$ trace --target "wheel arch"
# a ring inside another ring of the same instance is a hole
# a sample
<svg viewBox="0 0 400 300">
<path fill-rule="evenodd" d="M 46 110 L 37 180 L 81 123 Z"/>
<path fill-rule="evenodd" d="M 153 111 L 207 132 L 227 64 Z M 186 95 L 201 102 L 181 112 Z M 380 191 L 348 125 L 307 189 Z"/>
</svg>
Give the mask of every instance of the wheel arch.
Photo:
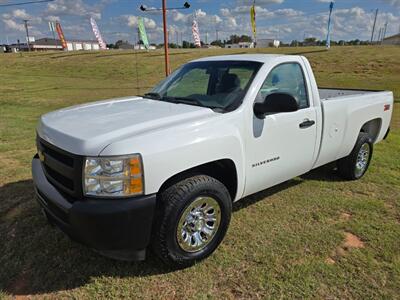
<svg viewBox="0 0 400 300">
<path fill-rule="evenodd" d="M 377 139 L 381 130 L 382 124 L 382 119 L 380 118 L 375 118 L 363 124 L 360 130 L 360 132 L 363 132 L 368 134 L 372 141 L 374 144 Z"/>
<path fill-rule="evenodd" d="M 200 174 L 209 176 L 214 178 L 221 182 L 228 190 L 233 202 L 238 191 L 238 175 L 236 166 L 233 160 L 229 159 L 221 159 L 214 161 L 210 162 L 190 168 L 174 175 L 167 179 L 161 186 L 159 190 L 159 193 L 164 190 L 176 183 L 186 178 Z"/>
</svg>

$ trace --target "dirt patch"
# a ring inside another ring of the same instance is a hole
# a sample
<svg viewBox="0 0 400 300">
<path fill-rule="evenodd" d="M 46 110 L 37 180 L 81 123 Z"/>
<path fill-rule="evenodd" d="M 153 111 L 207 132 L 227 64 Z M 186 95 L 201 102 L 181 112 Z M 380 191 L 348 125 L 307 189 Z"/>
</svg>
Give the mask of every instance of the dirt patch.
<svg viewBox="0 0 400 300">
<path fill-rule="evenodd" d="M 347 221 L 351 219 L 352 215 L 350 213 L 344 212 L 340 214 L 340 220 L 343 221 Z"/>
<path fill-rule="evenodd" d="M 353 234 L 348 232 L 345 232 L 345 241 L 343 245 L 343 246 L 345 250 L 349 250 L 352 248 L 363 248 L 365 247 L 363 242 L 362 242 L 360 238 Z"/>
<path fill-rule="evenodd" d="M 335 260 L 330 257 L 329 257 L 324 261 L 329 265 L 333 265 L 337 262 Z"/>
<path fill-rule="evenodd" d="M 345 238 L 342 244 L 333 251 L 330 257 L 329 257 L 324 261 L 328 264 L 331 265 L 335 264 L 337 260 L 344 256 L 352 249 L 364 248 L 365 246 L 364 242 L 358 237 L 355 235 L 349 232 L 344 232 Z"/>
</svg>

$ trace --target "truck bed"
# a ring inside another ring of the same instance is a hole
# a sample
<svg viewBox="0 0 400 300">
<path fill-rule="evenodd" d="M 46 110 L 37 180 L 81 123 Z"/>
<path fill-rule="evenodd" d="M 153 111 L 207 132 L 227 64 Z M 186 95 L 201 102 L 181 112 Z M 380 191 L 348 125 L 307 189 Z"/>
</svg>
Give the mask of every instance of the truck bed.
<svg viewBox="0 0 400 300">
<path fill-rule="evenodd" d="M 385 91 L 358 90 L 321 88 L 319 92 L 322 104 L 322 136 L 319 154 L 317 162 L 314 167 L 317 167 L 339 159 L 348 155 L 353 148 L 358 135 L 364 126 L 371 134 L 372 140 L 376 143 L 383 139 L 388 129 L 391 117 L 391 108 L 393 104 L 393 92 Z"/>
<path fill-rule="evenodd" d="M 327 100 L 333 100 L 340 97 L 347 96 L 352 96 L 356 95 L 359 96 L 367 94 L 371 94 L 376 93 L 382 91 L 365 90 L 349 89 L 345 89 L 325 88 L 318 88 L 319 92 L 320 98 L 322 101 Z"/>
</svg>

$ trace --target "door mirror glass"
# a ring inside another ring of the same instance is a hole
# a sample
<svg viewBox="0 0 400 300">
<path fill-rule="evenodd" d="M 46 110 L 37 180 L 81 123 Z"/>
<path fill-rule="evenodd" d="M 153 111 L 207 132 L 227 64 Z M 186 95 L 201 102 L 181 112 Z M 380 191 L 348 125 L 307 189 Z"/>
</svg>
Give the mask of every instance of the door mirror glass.
<svg viewBox="0 0 400 300">
<path fill-rule="evenodd" d="M 298 110 L 298 104 L 296 100 L 292 95 L 285 93 L 272 93 L 265 98 L 264 102 L 255 103 L 254 108 L 254 112 L 257 117 L 264 119 L 267 114 L 271 114 L 289 112 L 293 112 Z"/>
</svg>

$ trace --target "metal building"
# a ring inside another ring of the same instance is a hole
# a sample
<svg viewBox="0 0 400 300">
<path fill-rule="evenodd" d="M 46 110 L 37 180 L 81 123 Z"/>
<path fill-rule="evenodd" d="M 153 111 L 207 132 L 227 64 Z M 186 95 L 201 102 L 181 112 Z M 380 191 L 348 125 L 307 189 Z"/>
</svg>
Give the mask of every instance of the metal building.
<svg viewBox="0 0 400 300">
<path fill-rule="evenodd" d="M 400 45 L 400 33 L 395 35 L 385 38 L 382 42 L 382 45 Z"/>
</svg>

